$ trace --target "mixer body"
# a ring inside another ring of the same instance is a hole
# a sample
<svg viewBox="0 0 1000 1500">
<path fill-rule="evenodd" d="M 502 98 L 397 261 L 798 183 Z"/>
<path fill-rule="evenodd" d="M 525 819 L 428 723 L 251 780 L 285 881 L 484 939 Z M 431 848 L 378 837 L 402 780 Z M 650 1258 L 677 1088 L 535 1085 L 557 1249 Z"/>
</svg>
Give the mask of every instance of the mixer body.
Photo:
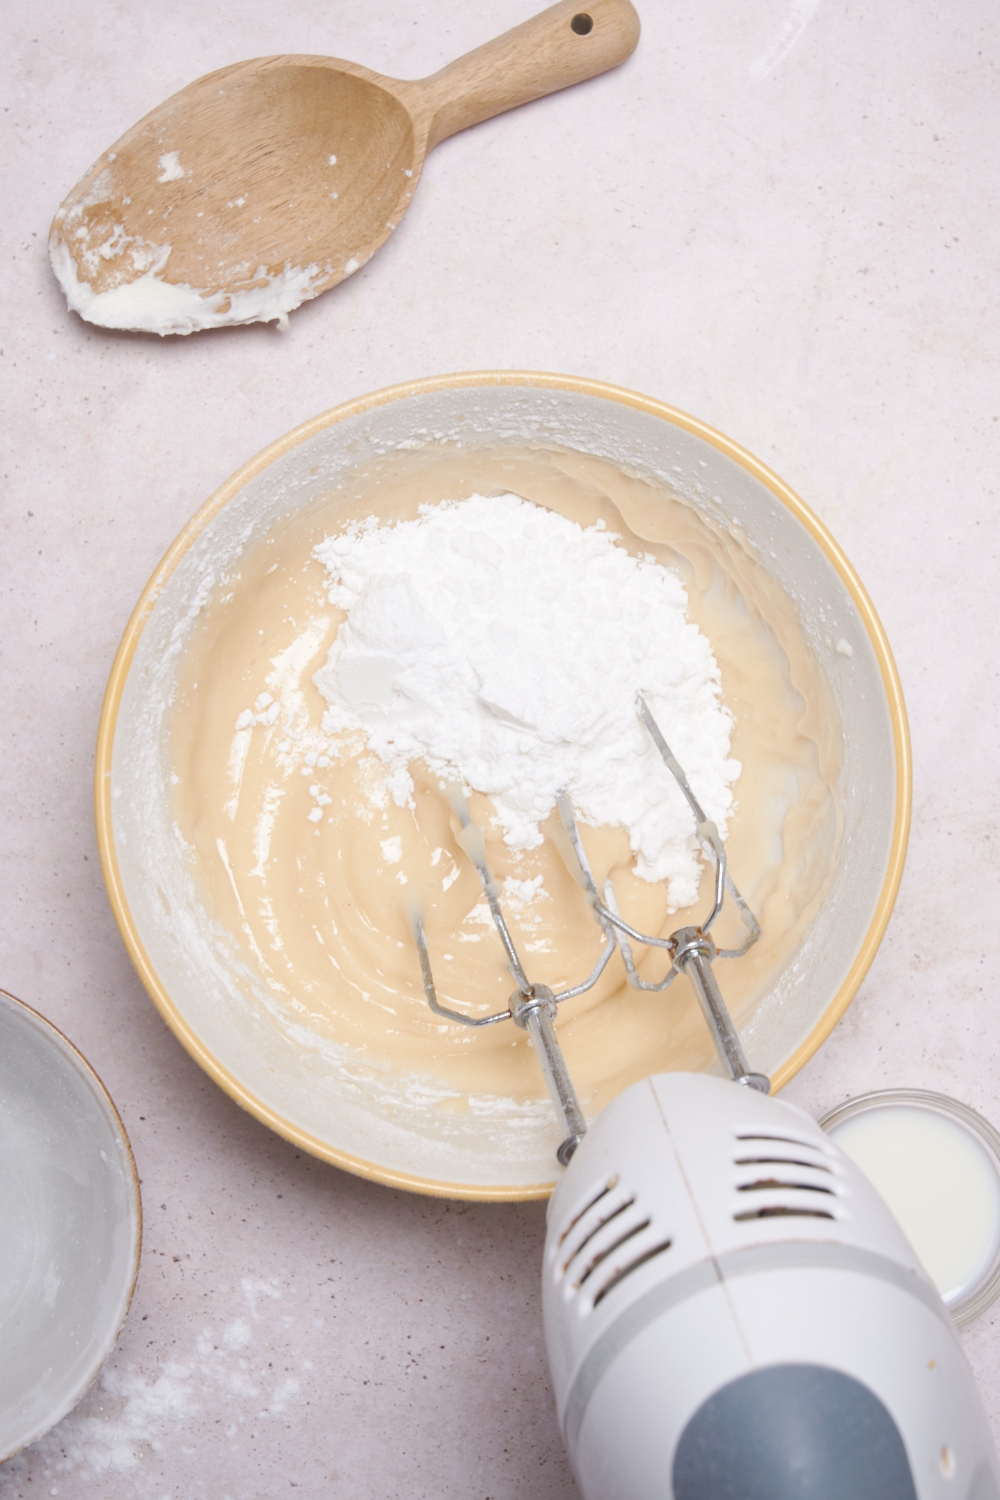
<svg viewBox="0 0 1000 1500">
<path fill-rule="evenodd" d="M 973 1500 L 1000 1500 L 1000 1468 L 980 1399 L 947 1310 L 889 1210 L 864 1176 L 805 1113 L 784 1102 L 706 1075 L 672 1073 L 637 1083 L 607 1107 L 581 1142 L 549 1205 L 543 1284 L 546 1336 L 561 1426 L 584 1500 Z"/>
</svg>

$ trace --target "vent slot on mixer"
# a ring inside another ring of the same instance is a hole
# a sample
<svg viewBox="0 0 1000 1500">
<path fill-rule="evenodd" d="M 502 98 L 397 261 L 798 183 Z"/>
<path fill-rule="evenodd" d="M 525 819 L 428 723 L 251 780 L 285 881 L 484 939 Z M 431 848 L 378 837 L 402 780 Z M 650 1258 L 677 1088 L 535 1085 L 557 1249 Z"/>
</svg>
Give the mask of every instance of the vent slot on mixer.
<svg viewBox="0 0 1000 1500">
<path fill-rule="evenodd" d="M 582 1296 L 580 1312 L 591 1311 L 626 1277 L 671 1246 L 673 1240 L 654 1229 L 652 1217 L 637 1200 L 637 1194 L 621 1184 L 616 1174 L 585 1197 L 564 1228 L 559 1239 L 560 1252 L 556 1270 L 567 1297 Z"/>
<path fill-rule="evenodd" d="M 735 1161 L 736 1166 L 782 1166 L 801 1167 L 831 1174 L 831 1168 L 827 1165 L 794 1157 L 772 1154 L 738 1157 Z"/>
<path fill-rule="evenodd" d="M 830 1211 L 795 1205 L 765 1205 L 758 1209 L 733 1214 L 734 1222 L 740 1222 L 777 1217 L 802 1217 L 834 1220 L 836 1216 Z"/>
<path fill-rule="evenodd" d="M 630 1274 L 663 1252 L 671 1248 L 672 1240 L 668 1239 L 655 1245 L 644 1251 L 614 1273 L 601 1287 L 594 1295 L 592 1306 L 596 1308 L 604 1298 Z"/>
<path fill-rule="evenodd" d="M 571 1264 L 592 1240 L 607 1224 L 612 1222 L 634 1205 L 635 1200 L 633 1196 L 621 1203 L 616 1207 L 609 1207 L 607 1211 L 597 1218 L 593 1225 L 575 1245 L 567 1260 L 563 1263 L 562 1270 L 563 1275 L 567 1273 Z M 586 1277 L 584 1275 L 577 1284 L 581 1284 Z"/>
<path fill-rule="evenodd" d="M 573 1290 L 579 1290 L 603 1262 L 618 1249 L 650 1226 L 651 1221 L 647 1218 L 625 1230 L 607 1246 L 603 1246 L 592 1255 L 578 1275 L 573 1285 Z"/>
<path fill-rule="evenodd" d="M 832 1196 L 836 1196 L 835 1191 L 832 1187 L 821 1186 L 804 1182 L 789 1181 L 775 1176 L 759 1178 L 752 1182 L 740 1184 L 736 1190 L 742 1193 L 764 1191 L 774 1189 L 785 1189 L 826 1194 Z"/>
<path fill-rule="evenodd" d="M 809 1153 L 821 1154 L 828 1149 L 822 1144 L 807 1139 L 752 1132 L 736 1133 L 735 1139 L 739 1142 L 751 1144 L 761 1143 L 782 1145 L 804 1150 Z"/>
<path fill-rule="evenodd" d="M 559 1244 L 562 1245 L 572 1231 L 589 1212 L 617 1186 L 619 1178 L 615 1175 L 607 1181 L 603 1187 L 591 1198 L 585 1204 L 570 1220 L 559 1237 Z"/>
<path fill-rule="evenodd" d="M 826 1153 L 824 1145 L 789 1136 L 743 1132 L 736 1135 L 737 1151 L 733 1160 L 738 1172 L 736 1194 L 776 1194 L 779 1200 L 752 1207 L 742 1195 L 732 1216 L 735 1222 L 778 1217 L 800 1217 L 832 1220 L 837 1217 L 834 1203 L 842 1194 L 842 1189 L 828 1161 L 822 1159 Z"/>
<path fill-rule="evenodd" d="M 615 1248 L 620 1241 L 620 1233 L 606 1250 L 603 1244 L 599 1247 L 596 1260 L 593 1252 L 587 1257 L 587 1248 L 606 1227 L 621 1219 L 619 1230 L 630 1235 L 647 1226 L 650 1220 L 640 1209 L 629 1218 L 625 1217 L 636 1206 L 636 1195 L 624 1189 L 616 1191 L 610 1183 L 608 1188 L 590 1201 L 585 1209 L 575 1217 L 562 1236 L 563 1252 L 558 1270 L 560 1276 L 571 1276 L 574 1291 L 583 1283 L 588 1265 L 596 1265 L 603 1254 Z"/>
</svg>

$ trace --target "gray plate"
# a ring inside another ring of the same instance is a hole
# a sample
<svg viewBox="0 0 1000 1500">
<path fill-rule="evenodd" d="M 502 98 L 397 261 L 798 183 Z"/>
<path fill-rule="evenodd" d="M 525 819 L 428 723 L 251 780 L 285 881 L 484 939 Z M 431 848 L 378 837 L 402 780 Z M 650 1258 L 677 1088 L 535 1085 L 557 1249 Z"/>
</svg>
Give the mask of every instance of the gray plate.
<svg viewBox="0 0 1000 1500">
<path fill-rule="evenodd" d="M 141 1212 L 138 1182 L 128 1139 L 111 1099 L 88 1063 L 57 1029 L 15 998 L 0 990 L 0 1463 L 40 1437 L 78 1402 L 99 1371 L 123 1326 L 136 1280 L 141 1238 Z"/>
</svg>

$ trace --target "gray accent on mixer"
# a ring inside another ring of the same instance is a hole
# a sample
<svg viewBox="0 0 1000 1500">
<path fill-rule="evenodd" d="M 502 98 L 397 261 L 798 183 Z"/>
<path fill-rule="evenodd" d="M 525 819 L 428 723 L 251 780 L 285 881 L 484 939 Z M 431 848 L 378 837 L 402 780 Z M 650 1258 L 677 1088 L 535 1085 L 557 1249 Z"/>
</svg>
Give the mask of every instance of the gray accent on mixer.
<svg viewBox="0 0 1000 1500">
<path fill-rule="evenodd" d="M 752 1371 L 728 1383 L 706 1400 L 688 1422 L 676 1447 L 672 1475 L 673 1500 L 832 1500 L 916 1500 L 916 1491 L 903 1440 L 888 1409 L 866 1385 L 836 1369 L 809 1364 L 788 1364 Z"/>
<path fill-rule="evenodd" d="M 853 1271 L 885 1281 L 914 1296 L 939 1317 L 953 1336 L 954 1328 L 950 1314 L 933 1284 L 894 1260 L 863 1248 L 831 1242 L 788 1241 L 771 1244 L 758 1244 L 725 1253 L 715 1258 L 723 1279 L 769 1270 L 819 1267 Z"/>
<path fill-rule="evenodd" d="M 562 1425 L 566 1443 L 573 1449 L 588 1402 L 604 1374 L 619 1354 L 660 1316 L 697 1293 L 727 1279 L 774 1270 L 826 1268 L 846 1271 L 884 1281 L 920 1300 L 955 1335 L 951 1317 L 933 1285 L 887 1257 L 861 1248 L 832 1242 L 786 1241 L 745 1247 L 702 1260 L 653 1287 L 629 1306 L 597 1340 L 579 1367 L 570 1387 L 562 1416 Z"/>
</svg>

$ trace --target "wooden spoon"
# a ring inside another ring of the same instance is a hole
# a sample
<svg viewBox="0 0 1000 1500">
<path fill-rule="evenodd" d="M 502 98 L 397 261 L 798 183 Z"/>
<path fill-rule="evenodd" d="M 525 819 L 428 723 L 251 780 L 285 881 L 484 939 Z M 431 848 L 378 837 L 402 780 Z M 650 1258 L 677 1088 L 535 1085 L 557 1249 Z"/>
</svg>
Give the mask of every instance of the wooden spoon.
<svg viewBox="0 0 1000 1500">
<path fill-rule="evenodd" d="M 414 193 L 428 149 L 461 129 L 612 68 L 630 55 L 639 39 L 639 20 L 629 0 L 564 0 L 422 81 L 399 81 L 349 62 L 317 56 L 274 56 L 236 64 L 200 78 L 146 116 L 101 157 L 63 202 L 51 226 L 49 245 L 52 265 L 72 309 L 103 327 L 181 334 L 231 324 L 273 320 L 286 327 L 288 312 L 352 274 L 371 257 L 400 221 Z"/>
</svg>

